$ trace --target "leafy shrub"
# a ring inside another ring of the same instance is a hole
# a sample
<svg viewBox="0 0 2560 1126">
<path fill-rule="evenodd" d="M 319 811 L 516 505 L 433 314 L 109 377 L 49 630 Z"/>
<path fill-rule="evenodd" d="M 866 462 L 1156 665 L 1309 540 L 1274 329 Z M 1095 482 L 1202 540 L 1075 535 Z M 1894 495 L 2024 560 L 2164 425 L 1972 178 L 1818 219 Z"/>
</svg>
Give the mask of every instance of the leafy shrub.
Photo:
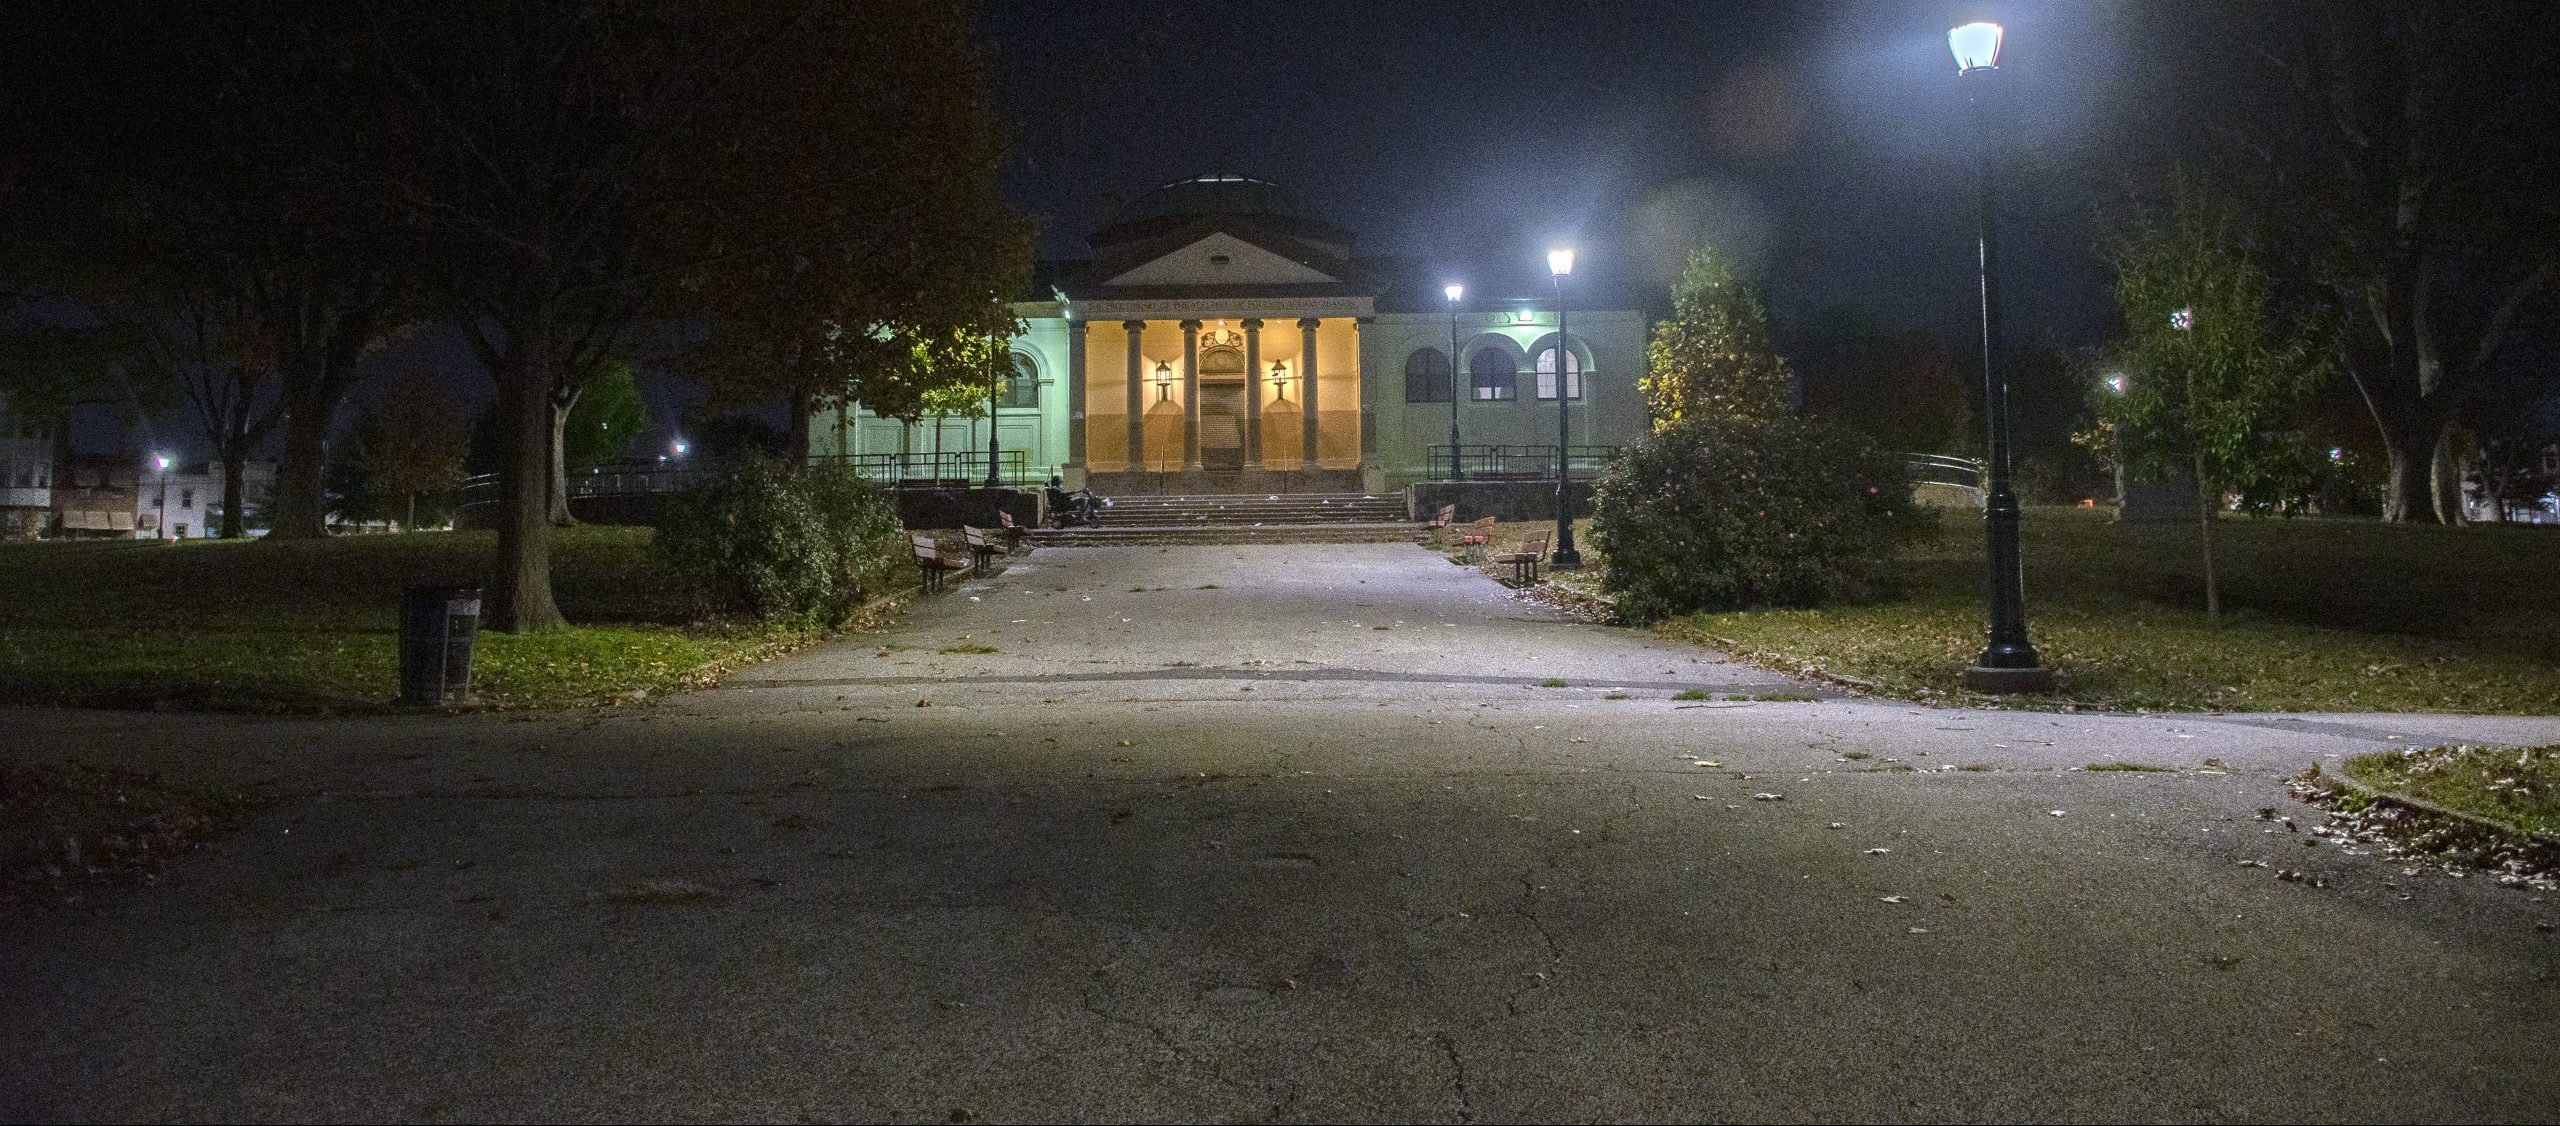
<svg viewBox="0 0 2560 1126">
<path fill-rule="evenodd" d="M 1795 420 L 1692 417 L 1667 426 L 1630 450 L 1600 479 L 1594 495 L 1593 539 L 1605 556 L 1604 590 L 1614 595 L 1620 617 L 1645 624 L 1688 613 L 1772 606 L 1803 608 L 1873 596 L 1884 589 L 1902 548 L 1935 531 L 1935 515 L 1912 502 L 1910 479 L 1900 463 L 1851 431 Z"/>
<path fill-rule="evenodd" d="M 771 621 L 816 625 L 835 625 L 884 585 L 899 557 L 900 526 L 893 503 L 877 489 L 841 467 L 813 467 L 796 473 L 772 460 L 750 456 L 699 488 L 670 498 L 655 529 L 654 545 L 707 612 L 746 614 Z"/>
</svg>

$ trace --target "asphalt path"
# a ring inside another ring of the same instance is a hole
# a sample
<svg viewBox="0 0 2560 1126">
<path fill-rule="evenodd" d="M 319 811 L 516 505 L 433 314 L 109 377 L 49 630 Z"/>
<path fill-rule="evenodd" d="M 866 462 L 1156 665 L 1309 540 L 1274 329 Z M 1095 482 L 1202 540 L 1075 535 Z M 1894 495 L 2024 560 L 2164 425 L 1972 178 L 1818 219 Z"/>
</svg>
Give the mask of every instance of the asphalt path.
<svg viewBox="0 0 2560 1126">
<path fill-rule="evenodd" d="M 1933 708 L 1842 696 L 1640 633 L 1579 623 L 1413 546 L 1050 549 L 928 601 L 887 632 L 787 657 L 709 690 L 634 707 L 532 715 L 277 720 L 57 711 L 0 711 L 0 758 L 133 762 L 264 799 L 159 885 L 0 921 L 0 1118 L 11 1120 L 1946 1120 L 2548 1120 L 2560 1115 L 2560 912 L 2547 896 L 2341 850 L 2281 788 L 2288 775 L 2363 750 L 2420 742 L 2560 742 L 2560 721 L 2440 716 L 2126 716 Z M 2114 761 L 2167 768 L 2138 774 L 2074 769 Z"/>
</svg>

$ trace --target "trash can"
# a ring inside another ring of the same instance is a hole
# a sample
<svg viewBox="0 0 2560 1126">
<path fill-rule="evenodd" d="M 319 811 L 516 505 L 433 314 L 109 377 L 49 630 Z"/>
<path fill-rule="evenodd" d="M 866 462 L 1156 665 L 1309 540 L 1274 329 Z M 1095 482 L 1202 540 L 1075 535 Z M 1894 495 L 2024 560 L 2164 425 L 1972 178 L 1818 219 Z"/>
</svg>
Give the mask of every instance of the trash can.
<svg viewBox="0 0 2560 1126">
<path fill-rule="evenodd" d="M 402 703 L 434 706 L 468 699 L 473 645 L 480 612 L 480 588 L 452 586 L 412 586 L 403 591 L 399 630 L 399 684 Z"/>
</svg>

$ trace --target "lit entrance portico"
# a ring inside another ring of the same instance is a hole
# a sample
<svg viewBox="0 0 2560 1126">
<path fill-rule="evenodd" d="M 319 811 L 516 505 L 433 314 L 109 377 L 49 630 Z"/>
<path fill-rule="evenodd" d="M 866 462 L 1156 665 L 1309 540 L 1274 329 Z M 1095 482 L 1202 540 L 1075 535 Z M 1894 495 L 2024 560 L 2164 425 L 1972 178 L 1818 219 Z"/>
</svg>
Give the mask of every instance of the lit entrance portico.
<svg viewBox="0 0 2560 1126">
<path fill-rule="evenodd" d="M 1440 277 L 1398 259 L 1355 256 L 1350 235 L 1279 184 L 1235 175 L 1205 175 L 1165 185 L 1136 198 L 1090 235 L 1090 259 L 1041 262 L 1030 292 L 1012 306 L 1026 328 L 1010 342 L 1017 376 L 1001 389 L 996 431 L 1009 466 L 1006 485 L 1033 486 L 1052 474 L 1105 495 L 1387 493 L 1442 474 L 1452 413 L 1463 417 L 1470 468 L 1488 476 L 1554 461 L 1556 312 L 1551 297 L 1477 297 L 1462 311 L 1440 298 Z M 1641 370 L 1646 320 L 1637 308 L 1575 307 L 1567 380 L 1575 449 L 1608 449 L 1635 441 L 1649 428 L 1634 376 Z M 987 448 L 983 418 L 926 419 L 910 424 L 856 410 L 816 428 L 822 453 L 874 455 Z"/>
</svg>

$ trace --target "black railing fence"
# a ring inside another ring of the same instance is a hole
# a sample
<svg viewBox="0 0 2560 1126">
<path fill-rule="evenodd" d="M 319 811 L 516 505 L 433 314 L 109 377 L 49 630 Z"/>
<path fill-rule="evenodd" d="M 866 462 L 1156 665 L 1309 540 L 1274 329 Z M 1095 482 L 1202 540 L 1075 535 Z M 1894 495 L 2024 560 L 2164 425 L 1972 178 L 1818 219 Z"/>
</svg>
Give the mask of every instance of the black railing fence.
<svg viewBox="0 0 2560 1126">
<path fill-rule="evenodd" d="M 1491 480 L 1553 480 L 1556 475 L 1556 445 L 1451 445 L 1441 444 L 1426 447 L 1426 472 L 1432 480 L 1450 480 L 1454 477 Z M 1611 445 L 1574 445 L 1565 447 L 1571 470 L 1577 475 L 1594 474 L 1604 469 L 1621 454 L 1622 447 Z"/>
<path fill-rule="evenodd" d="M 812 466 L 839 465 L 850 468 L 862 478 L 893 488 L 953 487 L 983 485 L 987 477 L 987 454 L 982 451 L 900 454 L 823 455 L 811 458 Z M 596 497 L 679 492 L 717 475 L 724 467 L 714 459 L 684 461 L 624 462 L 572 467 L 565 474 L 566 491 L 572 500 Z M 998 484 L 1017 488 L 1034 484 L 1026 452 L 1007 450 L 996 463 Z M 466 508 L 494 504 L 499 498 L 497 474 L 477 474 L 464 480 L 459 505 Z"/>
</svg>

